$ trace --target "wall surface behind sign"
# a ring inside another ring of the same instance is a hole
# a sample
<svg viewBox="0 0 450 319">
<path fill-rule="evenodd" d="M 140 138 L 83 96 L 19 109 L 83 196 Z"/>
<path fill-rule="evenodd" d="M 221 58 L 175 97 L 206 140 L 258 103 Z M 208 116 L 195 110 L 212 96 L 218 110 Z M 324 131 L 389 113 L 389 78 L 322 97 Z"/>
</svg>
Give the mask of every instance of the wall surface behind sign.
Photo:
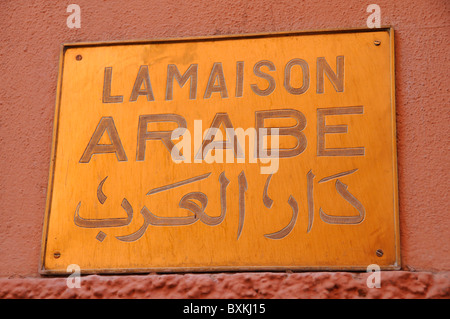
<svg viewBox="0 0 450 319">
<path fill-rule="evenodd" d="M 448 193 L 450 186 L 449 136 L 448 131 L 450 119 L 448 73 L 450 66 L 450 2 L 445 0 L 373 1 L 297 1 L 271 0 L 249 1 L 228 0 L 152 1 L 93 1 L 1 0 L 0 5 L 0 70 L 0 141 L 1 145 L 0 160 L 0 297 L 50 297 L 59 295 L 67 289 L 62 278 L 41 278 L 38 273 L 39 258 L 48 179 L 60 47 L 62 43 L 75 42 L 145 39 L 345 28 L 366 28 L 367 6 L 373 2 L 381 7 L 381 24 L 394 27 L 395 38 L 397 129 L 402 271 L 391 272 L 385 275 L 387 288 L 379 290 L 374 297 L 405 296 L 405 290 L 413 297 L 449 297 L 450 243 L 450 211 Z M 363 274 L 341 273 L 230 273 L 226 274 L 191 274 L 134 276 L 86 277 L 85 282 L 99 288 L 96 297 L 109 297 L 100 287 L 127 287 L 127 282 L 141 283 L 156 294 L 147 295 L 134 292 L 131 296 L 188 297 L 242 297 L 247 293 L 249 297 L 354 297 L 374 296 L 367 290 Z M 77 3 L 81 9 L 81 28 L 70 29 L 66 24 L 67 5 Z M 67 292 L 66 296 L 93 296 L 93 289 L 82 293 Z M 355 291 L 363 289 L 361 293 L 345 295 L 346 288 Z M 57 287 L 43 294 L 43 287 Z M 242 289 L 232 290 L 237 282 Z M 265 295 L 254 291 L 266 291 Z"/>
</svg>

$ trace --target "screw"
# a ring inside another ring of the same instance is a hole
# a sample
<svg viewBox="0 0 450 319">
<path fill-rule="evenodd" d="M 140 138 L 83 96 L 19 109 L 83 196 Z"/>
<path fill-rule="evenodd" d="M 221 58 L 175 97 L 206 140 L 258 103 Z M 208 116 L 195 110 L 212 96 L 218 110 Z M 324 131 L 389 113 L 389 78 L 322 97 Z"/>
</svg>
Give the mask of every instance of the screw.
<svg viewBox="0 0 450 319">
<path fill-rule="evenodd" d="M 376 254 L 378 257 L 382 257 L 384 253 L 383 250 L 379 249 L 376 250 Z"/>
<path fill-rule="evenodd" d="M 77 62 L 78 61 L 82 60 L 82 55 L 77 55 L 76 58 Z"/>
<path fill-rule="evenodd" d="M 374 43 L 375 46 L 377 46 L 381 45 L 381 41 L 379 40 L 375 40 Z"/>
<path fill-rule="evenodd" d="M 55 252 L 54 253 L 54 258 L 56 259 L 60 258 L 61 254 L 61 253 L 57 251 Z"/>
</svg>

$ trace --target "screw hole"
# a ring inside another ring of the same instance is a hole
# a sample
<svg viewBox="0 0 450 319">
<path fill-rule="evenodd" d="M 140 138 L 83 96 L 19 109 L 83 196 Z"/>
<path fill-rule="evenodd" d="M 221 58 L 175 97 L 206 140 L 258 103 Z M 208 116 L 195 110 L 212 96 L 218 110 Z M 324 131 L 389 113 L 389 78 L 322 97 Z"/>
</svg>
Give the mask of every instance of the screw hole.
<svg viewBox="0 0 450 319">
<path fill-rule="evenodd" d="M 82 55 L 77 55 L 76 58 L 77 62 L 78 61 L 82 60 Z"/>
<path fill-rule="evenodd" d="M 381 45 L 381 41 L 379 40 L 375 40 L 374 43 L 375 46 L 380 46 Z"/>
<path fill-rule="evenodd" d="M 54 252 L 54 258 L 56 259 L 60 258 L 61 254 L 61 253 L 57 251 L 58 252 Z"/>
</svg>

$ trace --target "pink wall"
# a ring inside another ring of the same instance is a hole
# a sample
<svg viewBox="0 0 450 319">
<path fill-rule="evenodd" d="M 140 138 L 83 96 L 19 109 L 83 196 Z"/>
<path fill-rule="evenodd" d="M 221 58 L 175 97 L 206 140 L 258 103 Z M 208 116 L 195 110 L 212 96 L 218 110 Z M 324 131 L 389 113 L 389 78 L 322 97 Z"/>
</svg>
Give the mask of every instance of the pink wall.
<svg viewBox="0 0 450 319">
<path fill-rule="evenodd" d="M 448 72 L 450 65 L 449 45 L 450 41 L 450 4 L 447 0 L 371 1 L 337 1 L 331 0 L 311 1 L 273 0 L 248 1 L 238 0 L 143 1 L 92 1 L 84 0 L 60 1 L 52 0 L 22 1 L 2 0 L 0 4 L 0 32 L 1 36 L 0 57 L 0 111 L 1 170 L 0 187 L 0 277 L 37 276 L 47 187 L 56 91 L 60 43 L 74 42 L 166 38 L 288 31 L 348 28 L 366 28 L 366 7 L 374 1 L 381 7 L 382 25 L 392 25 L 395 31 L 398 152 L 401 243 L 402 266 L 404 271 L 450 271 L 450 210 L 448 197 L 450 164 L 448 130 L 450 117 Z M 66 8 L 71 2 L 81 6 L 81 29 L 69 29 L 66 24 Z"/>
</svg>

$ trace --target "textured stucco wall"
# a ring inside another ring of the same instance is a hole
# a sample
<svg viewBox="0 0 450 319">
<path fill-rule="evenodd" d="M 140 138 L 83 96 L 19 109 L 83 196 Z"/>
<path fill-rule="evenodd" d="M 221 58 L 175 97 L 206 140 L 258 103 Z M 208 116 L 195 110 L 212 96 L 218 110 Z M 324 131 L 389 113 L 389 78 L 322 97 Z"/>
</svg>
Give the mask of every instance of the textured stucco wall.
<svg viewBox="0 0 450 319">
<path fill-rule="evenodd" d="M 346 273 L 342 272 L 330 273 L 325 272 L 309 273 L 274 273 L 200 274 L 183 274 L 120 276 L 104 276 L 92 275 L 81 278 L 80 288 L 67 288 L 66 278 L 57 278 L 45 279 L 37 278 L 17 279 L 0 279 L 0 298 L 138 298 L 167 298 L 182 299 L 186 298 L 223 299 L 252 299 L 269 298 L 282 299 L 313 298 L 330 298 L 334 299 L 349 298 L 378 298 L 382 299 L 401 298 L 434 298 L 450 298 L 450 272 L 433 273 L 427 272 L 416 272 L 394 271 L 381 273 L 381 288 L 368 288 L 366 284 L 368 273 Z"/>
<path fill-rule="evenodd" d="M 395 284 L 405 285 L 408 291 L 428 282 L 418 295 L 424 297 L 434 295 L 436 280 L 449 286 L 447 273 L 450 269 L 450 228 L 448 192 L 449 186 L 449 89 L 448 72 L 450 65 L 449 45 L 450 41 L 450 2 L 443 0 L 373 1 L 333 1 L 251 0 L 129 1 L 115 0 L 103 1 L 73 0 L 69 1 L 27 0 L 1 0 L 0 5 L 0 70 L 0 141 L 1 145 L 0 160 L 0 278 L 0 296 L 56 296 L 56 292 L 44 292 L 44 287 L 63 287 L 63 279 L 38 279 L 38 266 L 47 186 L 60 44 L 66 42 L 74 42 L 143 39 L 361 27 L 366 27 L 366 6 L 375 1 L 381 8 L 382 25 L 391 25 L 395 29 L 398 150 L 401 246 L 403 272 L 393 272 L 385 276 L 392 278 L 392 291 L 399 291 Z M 127 282 L 139 283 L 145 288 L 134 296 L 146 296 L 145 285 L 155 287 L 163 281 L 165 289 L 155 288 L 155 292 L 165 292 L 167 296 L 186 296 L 206 285 L 207 296 L 241 296 L 238 290 L 231 289 L 226 284 L 232 277 L 244 286 L 251 282 L 254 296 L 262 296 L 260 292 L 265 291 L 266 296 L 292 297 L 307 284 L 329 295 L 334 291 L 345 297 L 347 286 L 353 297 L 357 296 L 362 279 L 357 274 L 343 273 L 309 273 L 304 274 L 250 273 L 246 274 L 216 274 L 105 277 L 91 276 L 84 281 L 93 285 L 114 286 L 117 294 L 123 289 L 132 289 Z M 81 6 L 81 29 L 69 29 L 66 25 L 66 8 L 71 2 Z M 320 287 L 321 280 L 331 282 L 337 278 L 343 282 L 334 288 Z M 86 288 L 80 292 L 66 292 L 72 294 L 95 295 L 95 289 Z M 27 293 L 21 286 L 35 287 L 35 292 Z M 168 289 L 171 280 L 179 281 L 175 289 Z M 198 284 L 200 288 L 191 288 L 184 291 L 181 287 Z M 263 280 L 271 281 L 274 286 L 264 286 Z M 368 297 L 377 293 L 365 290 Z"/>
</svg>

